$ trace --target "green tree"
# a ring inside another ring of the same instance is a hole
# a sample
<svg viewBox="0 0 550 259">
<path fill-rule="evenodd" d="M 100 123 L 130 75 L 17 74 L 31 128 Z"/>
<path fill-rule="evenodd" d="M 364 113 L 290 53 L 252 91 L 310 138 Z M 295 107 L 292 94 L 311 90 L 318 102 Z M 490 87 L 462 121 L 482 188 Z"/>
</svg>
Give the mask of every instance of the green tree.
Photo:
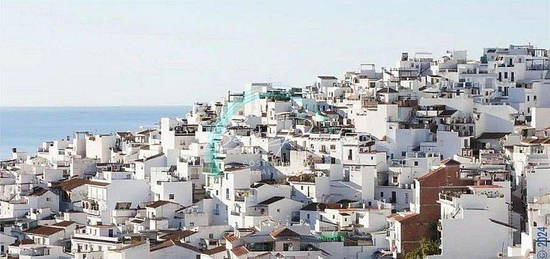
<svg viewBox="0 0 550 259">
<path fill-rule="evenodd" d="M 419 247 L 412 250 L 405 255 L 405 259 L 421 259 L 426 257 L 430 255 L 433 255 L 440 254 L 439 243 L 439 242 L 434 240 L 422 239 Z"/>
</svg>

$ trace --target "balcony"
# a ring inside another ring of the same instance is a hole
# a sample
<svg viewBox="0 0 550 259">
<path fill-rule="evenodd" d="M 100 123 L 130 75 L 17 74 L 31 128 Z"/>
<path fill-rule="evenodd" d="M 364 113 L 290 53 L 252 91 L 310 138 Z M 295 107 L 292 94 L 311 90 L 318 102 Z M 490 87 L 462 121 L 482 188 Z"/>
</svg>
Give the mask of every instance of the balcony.
<svg viewBox="0 0 550 259">
<path fill-rule="evenodd" d="M 83 212 L 85 212 L 85 213 L 97 216 L 100 216 L 100 210 L 99 205 L 96 200 L 86 199 L 87 200 L 83 200 L 82 203 Z"/>
<path fill-rule="evenodd" d="M 115 217 L 132 217 L 136 215 L 136 212 L 137 211 L 128 209 L 129 210 L 123 209 L 114 209 L 113 212 L 112 216 Z"/>
<path fill-rule="evenodd" d="M 538 59 L 535 59 L 531 60 L 527 60 L 526 65 L 526 69 L 530 71 L 531 71 L 550 70 L 550 61 L 546 60 Z"/>
</svg>

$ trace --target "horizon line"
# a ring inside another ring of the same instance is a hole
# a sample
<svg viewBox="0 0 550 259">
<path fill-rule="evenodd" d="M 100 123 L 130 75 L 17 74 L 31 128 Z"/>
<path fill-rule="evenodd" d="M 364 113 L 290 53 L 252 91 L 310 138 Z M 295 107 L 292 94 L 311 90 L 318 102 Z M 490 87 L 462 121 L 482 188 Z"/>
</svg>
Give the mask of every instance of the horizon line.
<svg viewBox="0 0 550 259">
<path fill-rule="evenodd" d="M 144 105 L 65 105 L 67 106 L 61 105 L 51 105 L 53 106 L 44 105 L 0 105 L 0 108 L 94 108 L 117 107 L 159 107 L 182 106 L 193 106 L 193 104 L 146 104 Z"/>
</svg>

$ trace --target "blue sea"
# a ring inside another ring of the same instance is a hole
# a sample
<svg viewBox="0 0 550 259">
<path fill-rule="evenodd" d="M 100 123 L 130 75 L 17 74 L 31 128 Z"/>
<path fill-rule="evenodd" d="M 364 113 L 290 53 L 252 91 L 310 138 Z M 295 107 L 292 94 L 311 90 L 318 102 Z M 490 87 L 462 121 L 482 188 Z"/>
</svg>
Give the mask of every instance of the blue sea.
<svg viewBox="0 0 550 259">
<path fill-rule="evenodd" d="M 161 117 L 183 117 L 192 108 L 188 106 L 152 106 L 142 107 L 118 106 L 116 107 L 0 107 L 0 159 L 5 159 L 11 157 L 11 148 L 15 147 L 20 151 L 24 151 L 34 154 L 41 142 L 60 139 L 69 136 L 73 136 L 74 131 L 90 131 L 97 134 L 128 130 L 136 130 L 143 127 L 158 125 Z"/>
</svg>

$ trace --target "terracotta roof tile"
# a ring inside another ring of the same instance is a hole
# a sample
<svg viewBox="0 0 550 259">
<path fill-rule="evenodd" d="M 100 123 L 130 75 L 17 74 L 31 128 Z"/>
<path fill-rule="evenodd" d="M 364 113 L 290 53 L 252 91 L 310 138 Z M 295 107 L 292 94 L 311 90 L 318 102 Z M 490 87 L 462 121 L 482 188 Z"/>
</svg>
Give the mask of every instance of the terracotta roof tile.
<svg viewBox="0 0 550 259">
<path fill-rule="evenodd" d="M 271 232 L 271 236 L 274 237 L 295 237 L 300 236 L 299 234 L 289 229 L 289 228 L 284 227 L 279 229 L 278 229 Z"/>
<path fill-rule="evenodd" d="M 156 245 L 151 247 L 150 252 L 154 251 L 169 247 L 174 246 L 175 244 L 173 240 L 168 240 Z"/>
<path fill-rule="evenodd" d="M 38 226 L 38 227 L 28 230 L 25 233 L 33 235 L 49 236 L 61 231 L 63 231 L 63 229 L 61 228 L 46 226 Z"/>
<path fill-rule="evenodd" d="M 73 221 L 63 221 L 56 223 L 51 226 L 60 227 L 67 227 L 73 224 L 75 224 L 75 222 Z"/>
<path fill-rule="evenodd" d="M 147 205 L 146 206 L 146 207 L 151 208 L 157 208 L 164 205 L 169 204 L 175 204 L 179 205 L 179 204 L 174 202 L 163 200 L 160 200 L 153 202 Z"/>
<path fill-rule="evenodd" d="M 120 252 L 121 251 L 135 247 L 141 245 L 145 244 L 145 241 L 141 241 L 128 245 L 118 248 L 114 249 L 110 249 L 110 251 Z"/>
<path fill-rule="evenodd" d="M 212 255 L 226 251 L 226 247 L 224 246 L 220 246 L 210 249 L 207 250 L 202 253 L 209 255 Z"/>
<path fill-rule="evenodd" d="M 73 178 L 65 180 L 58 184 L 56 186 L 65 191 L 70 191 L 76 188 L 87 184 L 91 182 L 91 181 L 87 179 L 77 178 Z"/>
<path fill-rule="evenodd" d="M 28 195 L 31 196 L 40 196 L 46 193 L 47 191 L 48 193 L 48 190 L 44 188 L 40 187 L 35 187 L 37 188 L 34 188 L 33 192 Z"/>
<path fill-rule="evenodd" d="M 404 215 L 399 214 L 395 213 L 397 214 L 393 214 L 387 217 L 390 218 L 391 218 L 399 222 L 403 222 L 405 221 L 413 218 L 421 214 L 415 213 L 411 213 Z"/>
<path fill-rule="evenodd" d="M 234 255 L 235 253 L 235 256 L 239 256 L 244 255 L 250 252 L 249 251 L 246 247 L 242 246 L 239 246 L 239 247 L 234 248 L 231 250 Z"/>
<path fill-rule="evenodd" d="M 238 239 L 235 235 L 230 233 L 230 234 L 225 235 L 225 239 L 230 242 L 232 242 L 238 240 Z"/>
<path fill-rule="evenodd" d="M 187 230 L 177 230 L 162 236 L 160 236 L 160 239 L 167 240 L 174 240 L 178 241 L 182 239 L 190 236 L 197 233 L 198 232 Z"/>
<path fill-rule="evenodd" d="M 259 205 L 268 205 L 276 202 L 281 200 L 285 198 L 286 197 L 276 196 L 274 197 L 272 197 L 259 203 Z"/>
</svg>

